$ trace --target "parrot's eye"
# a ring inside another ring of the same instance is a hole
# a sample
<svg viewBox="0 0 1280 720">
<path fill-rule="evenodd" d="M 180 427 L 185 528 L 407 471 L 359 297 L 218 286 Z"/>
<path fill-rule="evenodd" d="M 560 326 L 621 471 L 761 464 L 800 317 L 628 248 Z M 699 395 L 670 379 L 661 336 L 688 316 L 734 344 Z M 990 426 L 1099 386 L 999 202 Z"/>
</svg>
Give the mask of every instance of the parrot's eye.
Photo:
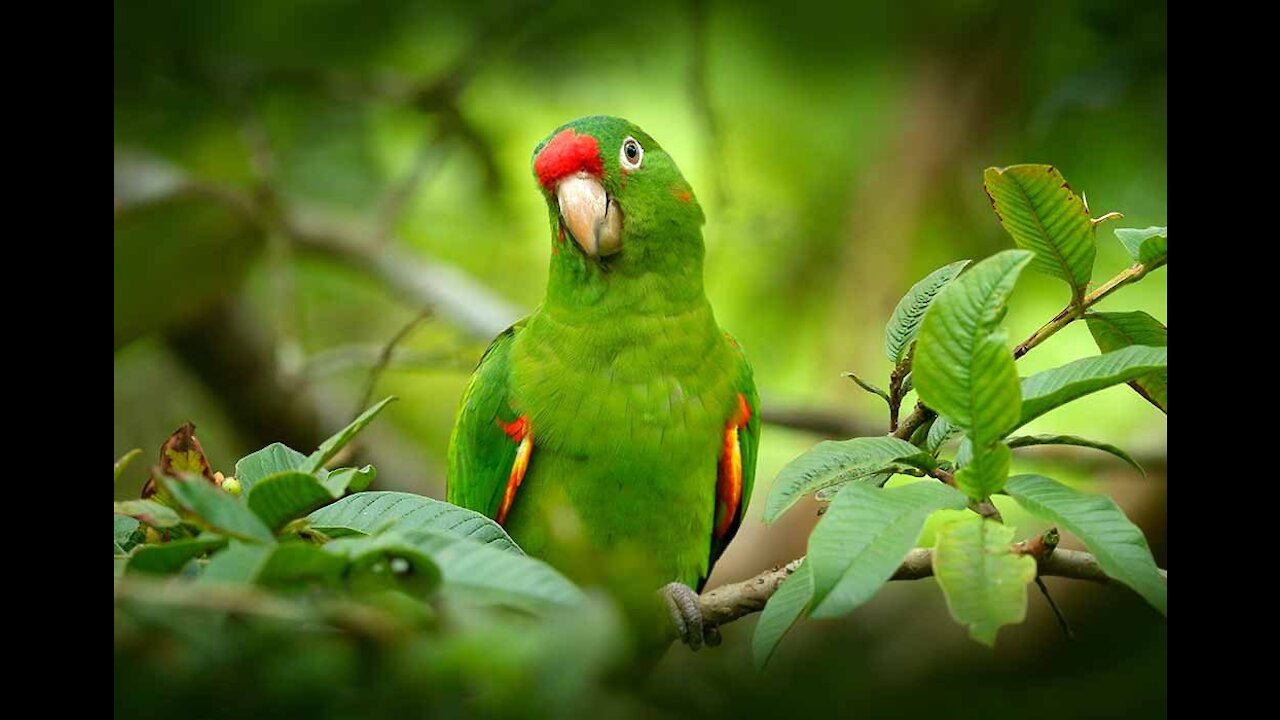
<svg viewBox="0 0 1280 720">
<path fill-rule="evenodd" d="M 643 149 L 640 145 L 634 138 L 628 137 L 622 145 L 620 155 L 620 160 L 624 169 L 634 170 L 639 168 L 642 162 L 644 153 Z"/>
</svg>

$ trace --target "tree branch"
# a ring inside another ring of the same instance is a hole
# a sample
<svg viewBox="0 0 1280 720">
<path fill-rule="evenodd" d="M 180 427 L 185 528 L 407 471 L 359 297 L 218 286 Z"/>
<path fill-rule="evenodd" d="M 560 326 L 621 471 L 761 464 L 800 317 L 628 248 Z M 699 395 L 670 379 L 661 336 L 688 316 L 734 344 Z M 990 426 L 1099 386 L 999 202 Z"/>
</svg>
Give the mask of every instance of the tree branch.
<svg viewBox="0 0 1280 720">
<path fill-rule="evenodd" d="M 892 434 L 894 437 L 905 440 L 909 440 L 916 430 L 923 425 L 937 416 L 936 412 L 926 406 L 922 402 L 917 402 L 911 415 L 901 423 L 898 427 Z"/>
<path fill-rule="evenodd" d="M 1053 318 L 1015 348 L 1013 352 L 1015 360 L 1019 358 L 1063 328 L 1083 316 L 1088 309 L 1122 286 L 1136 281 L 1144 277 L 1148 270 L 1142 263 L 1137 263 L 1118 274 L 1084 297 L 1079 304 L 1073 304 L 1062 310 Z"/>
<path fill-rule="evenodd" d="M 760 611 L 785 580 L 798 568 L 804 558 L 799 558 L 783 566 L 763 572 L 745 581 L 723 585 L 702 594 L 698 602 L 705 622 L 714 625 L 722 625 Z M 1116 582 L 1104 572 L 1093 555 L 1082 551 L 1046 547 L 1038 561 L 1038 577 L 1059 577 L 1083 580 L 1104 584 L 1112 584 Z M 909 552 L 890 580 L 916 580 L 933 576 L 932 550 L 928 548 L 916 548 Z M 1160 575 L 1167 583 L 1167 570 L 1161 568 Z M 1024 549 L 1023 553 L 1035 556 L 1034 552 Z"/>
</svg>

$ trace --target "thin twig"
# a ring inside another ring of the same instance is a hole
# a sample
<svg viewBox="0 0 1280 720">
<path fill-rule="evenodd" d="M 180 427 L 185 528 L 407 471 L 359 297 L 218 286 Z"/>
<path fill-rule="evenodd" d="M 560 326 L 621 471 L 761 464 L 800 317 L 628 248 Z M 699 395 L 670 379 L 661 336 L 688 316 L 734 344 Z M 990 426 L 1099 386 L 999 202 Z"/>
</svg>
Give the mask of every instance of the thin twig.
<svg viewBox="0 0 1280 720">
<path fill-rule="evenodd" d="M 420 324 L 434 314 L 430 306 L 424 308 L 398 330 L 387 342 L 382 348 L 374 364 L 369 371 L 361 398 L 352 416 L 355 417 L 369 407 L 377 381 L 388 364 L 397 345 L 403 340 Z"/>
<path fill-rule="evenodd" d="M 1058 621 L 1061 630 L 1066 640 L 1070 641 L 1074 639 L 1074 634 L 1065 616 L 1051 595 L 1046 585 L 1041 577 L 1037 576 L 1035 581 L 1042 594 L 1046 600 Z"/>
</svg>

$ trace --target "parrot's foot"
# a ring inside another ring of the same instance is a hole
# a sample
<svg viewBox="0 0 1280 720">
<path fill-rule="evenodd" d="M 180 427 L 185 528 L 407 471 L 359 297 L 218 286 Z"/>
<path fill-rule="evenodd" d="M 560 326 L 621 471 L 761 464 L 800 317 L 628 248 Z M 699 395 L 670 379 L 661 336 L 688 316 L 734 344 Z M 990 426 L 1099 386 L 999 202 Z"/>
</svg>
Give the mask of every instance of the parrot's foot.
<svg viewBox="0 0 1280 720">
<path fill-rule="evenodd" d="M 682 641 L 694 651 L 700 649 L 704 642 L 709 648 L 720 645 L 722 638 L 717 626 L 705 623 L 700 607 L 698 594 L 688 586 L 678 582 L 672 582 L 662 588 L 661 593 L 665 599 L 670 616 Z"/>
</svg>

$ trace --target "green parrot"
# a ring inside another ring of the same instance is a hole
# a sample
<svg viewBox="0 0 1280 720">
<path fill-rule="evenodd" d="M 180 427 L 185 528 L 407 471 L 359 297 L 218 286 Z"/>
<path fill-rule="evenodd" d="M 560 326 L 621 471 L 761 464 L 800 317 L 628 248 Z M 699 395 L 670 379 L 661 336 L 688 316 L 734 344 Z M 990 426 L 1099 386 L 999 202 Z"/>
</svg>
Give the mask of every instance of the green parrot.
<svg viewBox="0 0 1280 720">
<path fill-rule="evenodd" d="M 642 592 L 660 612 L 659 588 L 678 633 L 692 648 L 719 641 L 716 629 L 703 624 L 696 595 L 741 524 L 751 495 L 760 433 L 759 401 L 750 364 L 736 341 L 718 326 L 703 288 L 703 211 L 672 158 L 649 134 L 622 118 L 592 115 L 557 128 L 533 153 L 533 174 L 549 210 L 551 269 L 544 302 L 530 315 L 500 334 L 486 350 L 464 393 L 450 443 L 447 500 L 495 519 L 523 549 L 585 585 L 595 585 L 636 598 Z"/>
</svg>

